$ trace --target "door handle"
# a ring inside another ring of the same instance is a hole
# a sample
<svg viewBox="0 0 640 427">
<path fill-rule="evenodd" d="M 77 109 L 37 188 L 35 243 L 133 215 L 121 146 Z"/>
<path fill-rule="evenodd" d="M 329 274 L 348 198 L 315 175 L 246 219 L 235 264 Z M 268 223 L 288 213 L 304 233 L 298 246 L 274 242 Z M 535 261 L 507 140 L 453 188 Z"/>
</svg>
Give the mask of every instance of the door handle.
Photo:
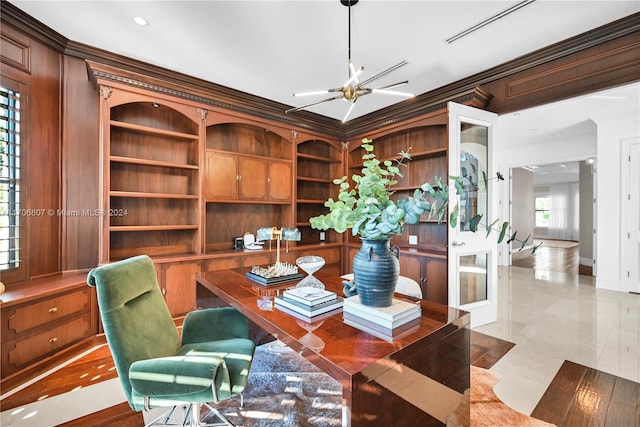
<svg viewBox="0 0 640 427">
<path fill-rule="evenodd" d="M 452 244 L 453 247 L 460 247 L 466 245 L 466 243 L 465 242 L 461 242 L 453 241 Z"/>
</svg>

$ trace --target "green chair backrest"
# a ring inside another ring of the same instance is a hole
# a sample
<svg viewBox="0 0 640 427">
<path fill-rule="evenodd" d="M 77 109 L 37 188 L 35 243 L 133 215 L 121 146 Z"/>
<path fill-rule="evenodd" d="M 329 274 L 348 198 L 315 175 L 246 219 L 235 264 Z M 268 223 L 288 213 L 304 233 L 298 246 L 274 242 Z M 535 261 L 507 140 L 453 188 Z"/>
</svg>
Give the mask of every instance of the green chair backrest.
<svg viewBox="0 0 640 427">
<path fill-rule="evenodd" d="M 105 333 L 117 371 L 128 401 L 131 405 L 132 388 L 129 379 L 129 367 L 134 361 L 175 355 L 182 343 L 171 315 L 167 307 L 157 281 L 156 271 L 152 261 L 148 256 L 142 255 L 94 268 L 88 275 L 88 285 L 96 287 L 98 303 Z"/>
</svg>

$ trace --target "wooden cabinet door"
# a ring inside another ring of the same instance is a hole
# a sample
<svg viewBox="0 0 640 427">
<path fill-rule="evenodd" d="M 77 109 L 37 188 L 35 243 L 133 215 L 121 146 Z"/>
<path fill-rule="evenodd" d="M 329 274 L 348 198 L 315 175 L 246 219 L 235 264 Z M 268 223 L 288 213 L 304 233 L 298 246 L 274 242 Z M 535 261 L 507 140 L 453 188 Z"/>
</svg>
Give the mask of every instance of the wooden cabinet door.
<svg viewBox="0 0 640 427">
<path fill-rule="evenodd" d="M 264 159 L 249 157 L 238 157 L 239 177 L 240 175 L 239 183 L 238 198 L 245 200 L 266 200 L 268 191 L 267 172 L 267 161 Z"/>
<path fill-rule="evenodd" d="M 162 268 L 163 273 L 160 285 L 171 314 L 175 317 L 186 313 L 195 309 L 196 305 L 195 278 L 196 273 L 202 271 L 201 262 L 195 261 L 193 262 L 187 262 L 163 265 Z"/>
<path fill-rule="evenodd" d="M 291 163 L 285 162 L 272 161 L 269 166 L 269 174 L 268 178 L 269 192 L 269 200 L 278 201 L 288 202 L 292 200 L 292 181 L 293 183 L 292 167 Z"/>
<path fill-rule="evenodd" d="M 448 265 L 446 259 L 432 258 L 425 258 L 425 281 L 424 285 L 426 289 L 424 296 L 426 299 L 446 305 L 448 304 Z"/>
<path fill-rule="evenodd" d="M 211 152 L 206 152 L 203 184 L 203 194 L 206 199 L 217 199 L 234 200 L 238 198 L 238 157 L 234 155 Z"/>
<path fill-rule="evenodd" d="M 422 289 L 423 297 L 425 295 L 423 286 L 423 282 L 422 278 L 423 276 L 422 257 L 418 257 L 405 254 L 401 253 L 399 258 L 400 270 L 400 275 L 411 278 L 419 283 Z"/>
</svg>

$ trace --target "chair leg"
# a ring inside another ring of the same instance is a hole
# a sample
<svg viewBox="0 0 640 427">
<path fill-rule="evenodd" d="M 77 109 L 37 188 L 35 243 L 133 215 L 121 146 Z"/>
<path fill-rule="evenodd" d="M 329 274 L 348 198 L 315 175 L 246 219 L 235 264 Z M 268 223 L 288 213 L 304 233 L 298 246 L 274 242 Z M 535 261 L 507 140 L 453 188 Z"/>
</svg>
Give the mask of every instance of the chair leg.
<svg viewBox="0 0 640 427">
<path fill-rule="evenodd" d="M 204 403 L 204 404 L 210 412 L 214 414 L 221 422 L 222 423 L 208 424 L 203 424 L 199 426 L 201 427 L 224 426 L 236 427 L 235 426 L 235 425 L 230 422 L 218 409 L 212 406 L 207 403 Z"/>
<path fill-rule="evenodd" d="M 189 411 L 190 417 L 190 421 L 189 425 L 193 427 L 201 425 L 200 420 L 200 414 L 201 404 L 199 403 L 194 403 L 190 405 Z M 186 423 L 185 421 L 185 425 L 187 425 Z"/>
<path fill-rule="evenodd" d="M 177 406 L 170 408 L 152 421 L 146 424 L 145 427 L 159 426 L 188 427 L 217 427 L 222 426 L 235 427 L 220 411 L 206 403 L 203 404 L 208 408 L 208 410 L 216 416 L 221 422 L 209 423 L 202 423 L 200 416 L 202 404 L 200 403 L 194 403 L 182 406 L 184 417 L 181 421 L 177 421 L 170 422 L 171 418 L 174 414 Z M 175 414 L 176 416 L 180 416 L 179 414 Z"/>
<path fill-rule="evenodd" d="M 154 419 L 150 422 L 145 424 L 145 427 L 149 427 L 155 425 L 168 425 L 168 423 L 176 408 L 176 406 L 170 408 Z M 164 420 L 159 424 L 157 424 L 160 419 L 161 419 L 164 418 Z"/>
</svg>

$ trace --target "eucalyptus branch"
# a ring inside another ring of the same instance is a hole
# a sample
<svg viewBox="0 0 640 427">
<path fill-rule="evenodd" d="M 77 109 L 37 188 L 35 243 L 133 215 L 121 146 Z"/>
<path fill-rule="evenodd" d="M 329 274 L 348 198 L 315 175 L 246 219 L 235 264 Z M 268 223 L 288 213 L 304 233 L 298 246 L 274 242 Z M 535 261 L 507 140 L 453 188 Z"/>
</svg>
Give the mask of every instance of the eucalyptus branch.
<svg viewBox="0 0 640 427">
<path fill-rule="evenodd" d="M 332 180 L 339 188 L 337 199 L 329 198 L 323 205 L 329 209 L 329 213 L 310 218 L 312 228 L 322 230 L 333 229 L 341 234 L 351 228 L 352 234 L 371 239 L 386 239 L 393 235 L 402 234 L 405 224 L 417 224 L 422 216 L 428 213 L 429 219 L 436 218 L 439 223 L 448 223 L 453 229 L 458 224 L 459 205 L 455 206 L 449 215 L 450 186 L 439 177 L 434 177 L 433 183 L 425 182 L 411 194 L 394 201 L 392 197 L 395 192 L 393 186 L 398 183 L 395 177 L 402 177 L 401 167 L 406 167 L 405 161 L 413 160 L 409 150 L 398 153 L 398 158 L 391 160 L 379 160 L 374 152 L 373 141 L 364 138 L 360 147 L 364 150 L 361 173 L 352 175 L 350 181 L 346 176 Z M 462 167 L 462 177 L 452 176 L 448 177 L 458 195 L 462 195 L 466 187 L 478 192 L 481 183 L 487 190 L 490 179 L 504 180 L 502 174 L 498 173 L 491 179 L 483 171 L 481 182 L 473 178 L 479 174 L 472 163 L 470 171 Z M 498 219 L 488 226 L 480 223 L 483 215 L 478 215 L 470 220 L 470 229 L 475 232 L 481 224 L 486 228 L 488 237 Z M 517 240 L 516 233 L 507 236 L 508 222 L 504 222 L 501 227 L 498 244 L 508 237 L 507 244 Z M 522 247 L 526 246 L 529 237 L 522 242 Z"/>
<path fill-rule="evenodd" d="M 520 247 L 517 251 L 522 251 L 528 243 L 531 237 L 531 233 L 523 240 L 517 238 L 517 230 L 512 234 L 507 233 L 509 222 L 505 220 L 498 229 L 493 227 L 501 220 L 495 219 L 491 224 L 481 223 L 484 214 L 478 214 L 470 219 L 469 224 L 470 231 L 477 232 L 479 226 L 485 227 L 487 239 L 493 230 L 500 232 L 496 243 L 500 244 L 507 238 L 506 244 L 510 244 L 514 241 L 520 243 Z M 457 195 L 461 195 L 464 190 L 464 180 L 468 181 L 476 192 L 479 188 L 479 183 L 473 183 L 472 175 L 468 175 L 466 169 L 462 169 L 463 176 L 450 176 L 450 179 L 453 181 L 455 189 Z M 488 178 L 484 170 L 482 171 L 483 181 L 486 191 L 490 180 L 503 181 L 505 177 L 498 171 L 495 177 Z M 450 224 L 454 229 L 457 224 L 458 218 L 458 206 L 456 206 L 450 216 Z M 535 254 L 536 250 L 543 244 L 541 243 L 532 246 L 532 254 Z"/>
</svg>

